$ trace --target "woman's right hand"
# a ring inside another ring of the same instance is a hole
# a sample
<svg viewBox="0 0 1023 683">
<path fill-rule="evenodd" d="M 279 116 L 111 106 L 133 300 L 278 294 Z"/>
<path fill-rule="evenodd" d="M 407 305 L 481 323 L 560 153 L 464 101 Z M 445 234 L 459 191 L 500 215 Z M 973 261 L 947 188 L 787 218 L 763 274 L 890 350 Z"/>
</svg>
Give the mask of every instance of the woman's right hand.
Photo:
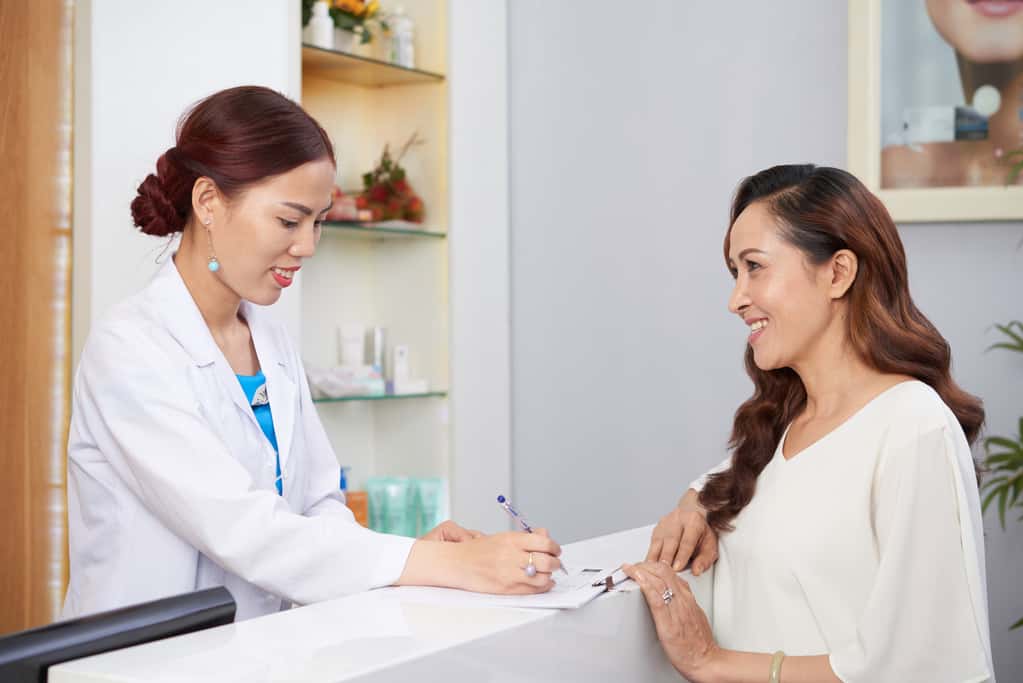
<svg viewBox="0 0 1023 683">
<path fill-rule="evenodd" d="M 459 544 L 465 571 L 459 588 L 478 592 L 500 594 L 529 594 L 546 592 L 554 586 L 552 573 L 561 568 L 560 556 L 561 547 L 550 538 L 546 530 L 537 528 L 534 533 L 516 532 L 503 532 L 466 541 Z M 537 572 L 531 577 L 525 572 L 531 558 Z"/>
<path fill-rule="evenodd" d="M 697 492 L 691 488 L 683 497 L 678 506 L 662 518 L 654 528 L 645 561 L 659 561 L 669 565 L 677 572 L 682 571 L 692 558 L 692 573 L 698 576 L 712 566 L 718 557 L 718 535 L 707 523 L 705 510 L 699 505 Z"/>
<path fill-rule="evenodd" d="M 530 594 L 546 592 L 553 587 L 552 573 L 561 568 L 559 545 L 550 538 L 546 530 L 537 528 L 534 533 L 507 532 L 467 539 L 457 543 L 445 543 L 421 538 L 413 546 L 404 570 L 396 585 L 423 585 L 448 587 L 493 594 Z M 533 577 L 525 572 L 531 556 L 536 572 Z"/>
</svg>

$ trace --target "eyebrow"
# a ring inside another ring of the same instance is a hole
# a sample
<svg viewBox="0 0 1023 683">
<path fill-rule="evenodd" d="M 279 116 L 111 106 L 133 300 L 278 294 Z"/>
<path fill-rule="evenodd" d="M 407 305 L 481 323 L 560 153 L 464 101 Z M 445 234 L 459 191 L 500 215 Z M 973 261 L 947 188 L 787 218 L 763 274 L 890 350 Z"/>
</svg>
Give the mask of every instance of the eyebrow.
<svg viewBox="0 0 1023 683">
<path fill-rule="evenodd" d="M 742 260 L 747 254 L 752 253 L 766 254 L 766 252 L 762 250 L 754 248 L 748 248 L 741 251 L 737 256 L 737 260 Z M 729 257 L 729 264 L 734 261 Z"/>
<path fill-rule="evenodd" d="M 281 204 L 299 211 L 308 216 L 313 214 L 313 210 L 302 204 L 284 201 L 279 203 Z M 331 200 L 327 207 L 321 210 L 319 213 L 327 212 L 333 205 L 333 201 Z"/>
</svg>

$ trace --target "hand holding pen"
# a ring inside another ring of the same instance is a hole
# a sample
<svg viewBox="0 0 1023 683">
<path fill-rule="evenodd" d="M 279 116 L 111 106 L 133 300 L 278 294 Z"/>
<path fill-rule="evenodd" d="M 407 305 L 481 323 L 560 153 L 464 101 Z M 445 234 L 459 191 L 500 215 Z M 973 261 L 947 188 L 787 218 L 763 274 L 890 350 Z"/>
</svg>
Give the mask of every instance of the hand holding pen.
<svg viewBox="0 0 1023 683">
<path fill-rule="evenodd" d="M 511 504 L 504 495 L 499 495 L 496 500 L 501 506 L 515 522 L 519 524 L 523 531 L 530 534 L 534 533 L 534 529 L 530 526 L 526 520 Z M 533 562 L 532 552 L 530 554 L 529 559 L 525 569 L 527 576 L 535 576 L 537 570 Z M 561 571 L 568 575 L 568 572 L 562 563 L 560 567 Z"/>
</svg>

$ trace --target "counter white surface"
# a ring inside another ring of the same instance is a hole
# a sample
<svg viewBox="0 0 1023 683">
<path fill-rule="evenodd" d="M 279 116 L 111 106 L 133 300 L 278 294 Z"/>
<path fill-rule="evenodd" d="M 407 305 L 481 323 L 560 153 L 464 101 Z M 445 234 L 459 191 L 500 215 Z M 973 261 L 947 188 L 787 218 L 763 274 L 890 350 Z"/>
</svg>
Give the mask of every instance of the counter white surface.
<svg viewBox="0 0 1023 683">
<path fill-rule="evenodd" d="M 561 611 L 473 606 L 470 600 L 444 605 L 420 589 L 386 588 L 61 664 L 49 670 L 51 683 L 219 682 L 332 683 L 343 681 L 389 682 L 458 681 L 509 683 L 620 681 L 682 681 L 661 652 L 642 594 L 629 582 L 622 590 L 604 594 L 580 609 Z M 645 527 L 565 545 L 563 558 L 568 566 L 612 568 L 644 558 L 651 527 Z M 709 604 L 712 572 L 695 579 L 686 573 L 697 600 L 706 609 Z"/>
</svg>

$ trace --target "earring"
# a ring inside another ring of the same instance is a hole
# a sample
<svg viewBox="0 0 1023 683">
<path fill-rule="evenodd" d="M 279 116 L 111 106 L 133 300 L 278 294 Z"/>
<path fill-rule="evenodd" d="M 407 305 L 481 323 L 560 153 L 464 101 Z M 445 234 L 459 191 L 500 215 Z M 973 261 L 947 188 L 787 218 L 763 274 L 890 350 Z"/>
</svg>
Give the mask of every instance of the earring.
<svg viewBox="0 0 1023 683">
<path fill-rule="evenodd" d="M 212 238 L 209 228 L 211 221 L 210 217 L 205 219 L 204 223 L 206 227 L 209 247 L 208 267 L 209 271 L 215 273 L 220 269 L 220 265 L 213 251 Z"/>
</svg>

